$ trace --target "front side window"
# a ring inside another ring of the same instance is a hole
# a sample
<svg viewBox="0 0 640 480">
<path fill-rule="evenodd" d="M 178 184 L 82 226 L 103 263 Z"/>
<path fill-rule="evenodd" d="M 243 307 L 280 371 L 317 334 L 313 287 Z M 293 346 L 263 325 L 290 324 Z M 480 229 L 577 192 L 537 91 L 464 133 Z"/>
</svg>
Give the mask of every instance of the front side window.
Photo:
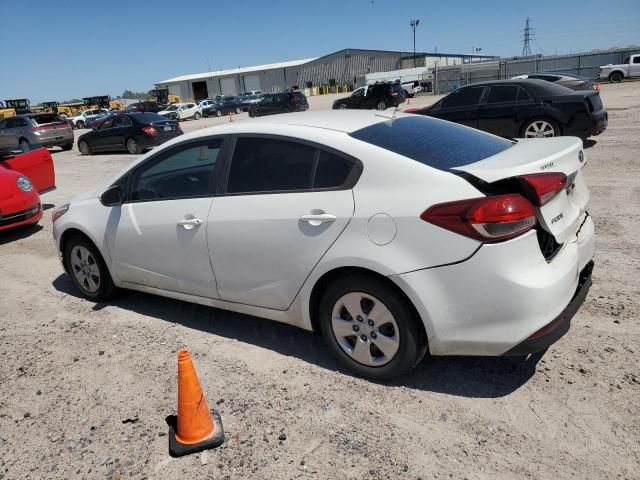
<svg viewBox="0 0 640 480">
<path fill-rule="evenodd" d="M 490 104 L 512 102 L 517 102 L 518 91 L 519 87 L 512 85 L 495 85 L 490 87 L 489 93 L 487 96 L 486 104 Z"/>
<path fill-rule="evenodd" d="M 463 88 L 452 93 L 444 99 L 442 104 L 443 108 L 450 108 L 466 106 L 473 106 L 478 104 L 482 96 L 485 87 L 466 87 L 468 88 Z"/>
<path fill-rule="evenodd" d="M 216 175 L 216 166 L 222 144 L 222 139 L 212 139 L 207 141 L 180 147 L 172 150 L 146 163 L 135 171 L 132 179 L 129 197 L 131 201 L 153 201 L 171 199 L 192 198 L 213 195 L 215 191 Z"/>
<path fill-rule="evenodd" d="M 113 126 L 116 127 L 124 127 L 131 126 L 132 124 L 131 120 L 126 116 L 116 116 L 113 120 Z"/>
<path fill-rule="evenodd" d="M 114 119 L 112 118 L 106 120 L 100 125 L 99 130 L 105 130 L 109 129 L 113 127 Z"/>
<path fill-rule="evenodd" d="M 360 88 L 356 90 L 352 93 L 353 98 L 354 97 L 359 97 L 364 96 L 365 90 L 364 88 Z"/>
</svg>

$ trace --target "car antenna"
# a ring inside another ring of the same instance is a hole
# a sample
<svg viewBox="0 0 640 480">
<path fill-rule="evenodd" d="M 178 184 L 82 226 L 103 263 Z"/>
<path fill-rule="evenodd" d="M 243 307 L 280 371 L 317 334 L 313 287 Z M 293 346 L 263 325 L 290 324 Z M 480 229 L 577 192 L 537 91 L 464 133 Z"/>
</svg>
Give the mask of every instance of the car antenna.
<svg viewBox="0 0 640 480">
<path fill-rule="evenodd" d="M 374 114 L 377 116 L 385 118 L 388 118 L 392 120 L 395 120 L 397 111 L 399 110 L 398 107 L 391 107 L 383 111 L 378 111 Z M 389 110 L 393 110 L 390 113 Z"/>
</svg>

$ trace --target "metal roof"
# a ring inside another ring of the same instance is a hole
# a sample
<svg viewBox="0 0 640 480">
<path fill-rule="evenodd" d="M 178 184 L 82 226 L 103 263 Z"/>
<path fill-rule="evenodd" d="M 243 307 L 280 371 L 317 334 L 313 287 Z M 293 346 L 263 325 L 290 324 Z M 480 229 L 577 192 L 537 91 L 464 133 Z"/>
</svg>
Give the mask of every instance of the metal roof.
<svg viewBox="0 0 640 480">
<path fill-rule="evenodd" d="M 232 69 L 222 70 L 203 73 L 193 74 L 180 76 L 157 82 L 159 84 L 173 83 L 183 81 L 187 81 L 232 75 L 242 74 L 272 69 L 292 67 L 304 64 L 316 60 L 316 57 L 306 59 L 283 62 L 246 67 L 240 67 Z"/>
</svg>

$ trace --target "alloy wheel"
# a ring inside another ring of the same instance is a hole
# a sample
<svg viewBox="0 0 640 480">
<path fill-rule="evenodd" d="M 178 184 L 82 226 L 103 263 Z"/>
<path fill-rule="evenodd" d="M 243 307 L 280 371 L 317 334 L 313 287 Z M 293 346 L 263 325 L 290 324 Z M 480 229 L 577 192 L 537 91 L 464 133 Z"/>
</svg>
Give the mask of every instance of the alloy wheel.
<svg viewBox="0 0 640 480">
<path fill-rule="evenodd" d="M 77 281 L 87 292 L 92 293 L 97 292 L 100 286 L 100 273 L 97 261 L 89 250 L 85 247 L 81 245 L 77 245 L 72 248 L 70 258 L 72 273 Z"/>
<path fill-rule="evenodd" d="M 381 366 L 387 364 L 395 357 L 400 345 L 399 328 L 393 315 L 390 311 L 380 300 L 373 296 L 362 292 L 351 292 L 344 295 L 335 303 L 332 313 L 332 330 L 339 346 L 353 360 L 363 365 L 370 366 Z"/>
<path fill-rule="evenodd" d="M 129 153 L 134 154 L 138 153 L 138 148 L 135 139 L 131 138 L 127 140 L 126 145 L 127 150 Z"/>
<path fill-rule="evenodd" d="M 555 130 L 553 126 L 546 121 L 542 120 L 536 120 L 527 126 L 525 133 L 525 138 L 546 138 L 555 136 Z"/>
<path fill-rule="evenodd" d="M 382 101 L 378 103 L 376 108 L 380 111 L 384 111 L 387 107 L 385 102 Z"/>
</svg>

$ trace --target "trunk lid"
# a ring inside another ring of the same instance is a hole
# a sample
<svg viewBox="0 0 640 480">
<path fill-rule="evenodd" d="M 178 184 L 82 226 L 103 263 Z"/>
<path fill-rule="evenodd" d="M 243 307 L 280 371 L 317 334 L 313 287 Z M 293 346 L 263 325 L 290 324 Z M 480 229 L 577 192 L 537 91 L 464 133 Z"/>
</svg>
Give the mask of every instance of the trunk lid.
<svg viewBox="0 0 640 480">
<path fill-rule="evenodd" d="M 529 174 L 536 174 L 550 172 L 560 172 L 566 174 L 567 180 L 565 188 L 541 207 L 536 207 L 539 224 L 561 244 L 565 243 L 578 230 L 589 201 L 589 193 L 581 172 L 584 162 L 582 141 L 574 136 L 540 139 L 522 139 L 511 148 L 478 162 L 451 169 L 469 174 L 478 179 L 489 184 Z"/>
</svg>

